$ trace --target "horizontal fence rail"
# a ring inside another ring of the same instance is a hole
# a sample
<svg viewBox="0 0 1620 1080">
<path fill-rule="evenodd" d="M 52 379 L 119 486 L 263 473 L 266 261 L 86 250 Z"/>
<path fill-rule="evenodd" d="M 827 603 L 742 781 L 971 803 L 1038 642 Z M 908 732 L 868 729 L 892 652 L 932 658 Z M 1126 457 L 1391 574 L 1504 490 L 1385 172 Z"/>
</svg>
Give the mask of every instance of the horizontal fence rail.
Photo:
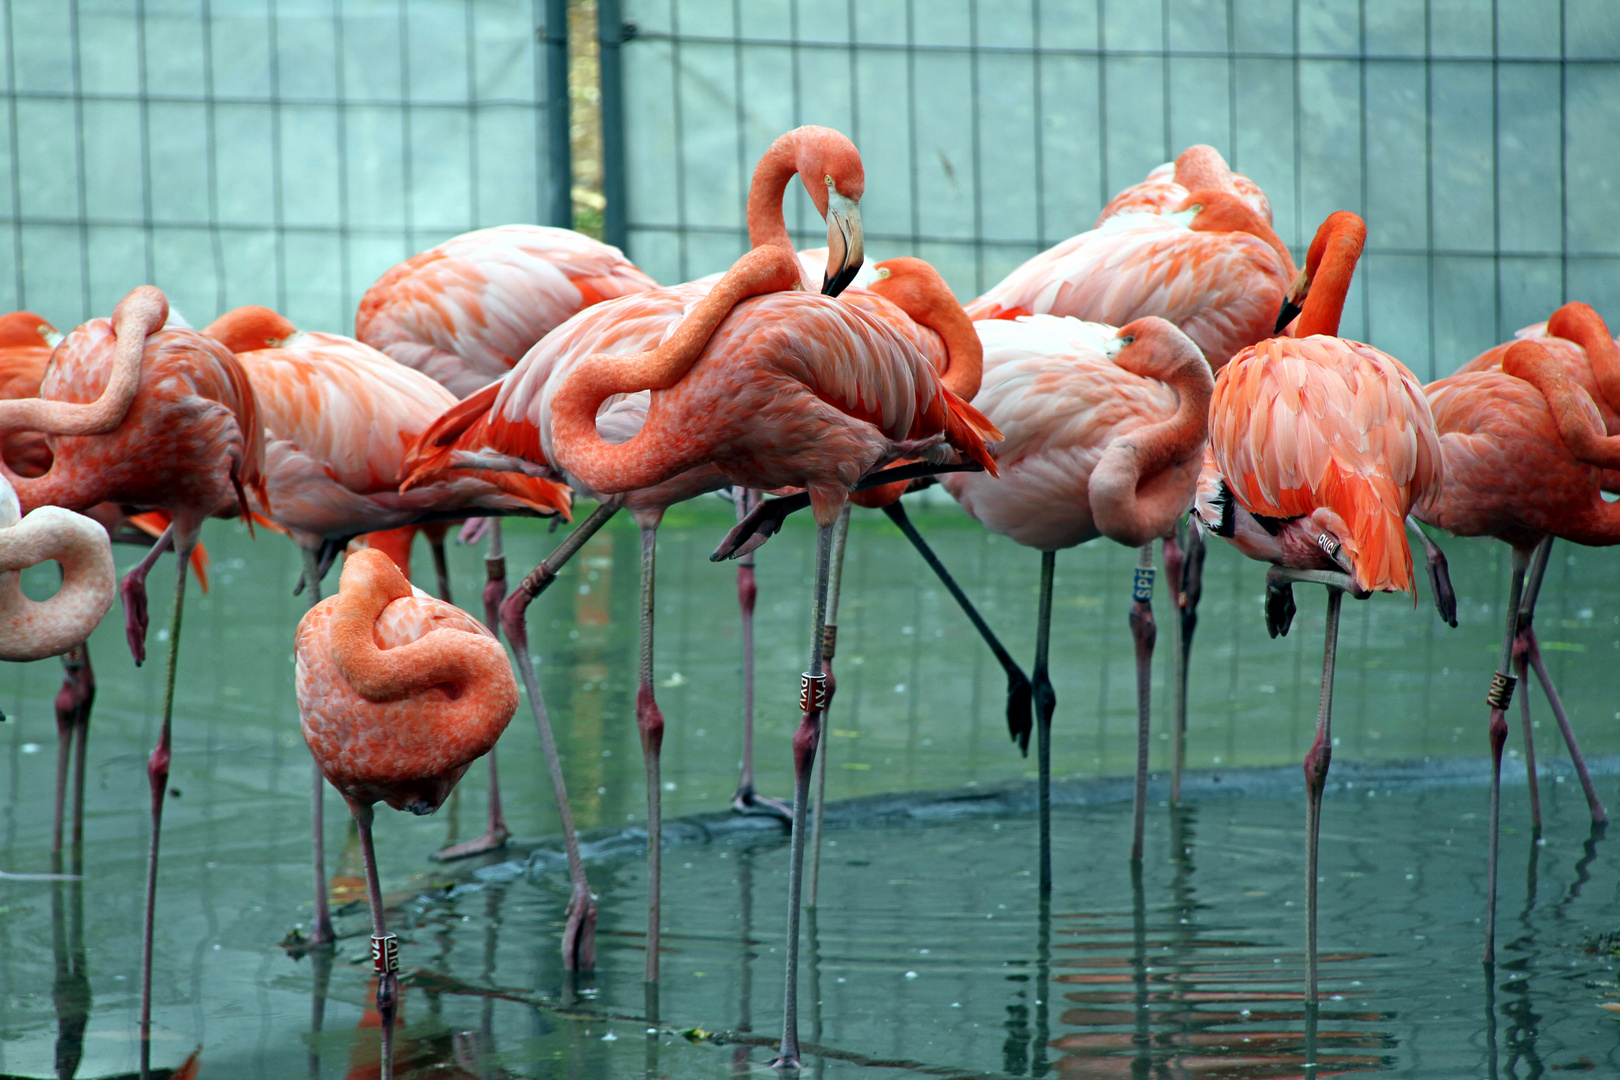
<svg viewBox="0 0 1620 1080">
<path fill-rule="evenodd" d="M 1353 208 L 1369 221 L 1369 244 L 1345 318 L 1345 334 L 1373 341 L 1432 379 L 1572 298 L 1586 300 L 1620 323 L 1620 172 L 1620 5 L 1596 0 L 1312 0 L 1025 0 L 845 0 L 844 4 L 767 0 L 621 0 L 627 252 L 658 280 L 675 282 L 723 268 L 745 248 L 744 205 L 751 167 L 774 136 L 803 122 L 839 127 L 857 141 L 868 171 L 863 213 L 869 255 L 917 254 L 935 263 L 963 298 L 980 293 L 1028 256 L 1091 225 L 1105 200 L 1190 144 L 1208 141 L 1268 192 L 1280 235 L 1298 253 L 1331 210 Z M 805 246 L 824 242 L 809 200 L 793 196 L 788 225 Z"/>
</svg>

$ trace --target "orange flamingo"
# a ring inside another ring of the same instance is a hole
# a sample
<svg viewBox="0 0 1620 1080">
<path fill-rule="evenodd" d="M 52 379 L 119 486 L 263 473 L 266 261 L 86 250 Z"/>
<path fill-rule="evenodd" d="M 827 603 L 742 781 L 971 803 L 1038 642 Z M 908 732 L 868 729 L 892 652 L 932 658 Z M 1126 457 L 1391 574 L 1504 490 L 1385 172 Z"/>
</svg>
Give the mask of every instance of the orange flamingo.
<svg viewBox="0 0 1620 1080">
<path fill-rule="evenodd" d="M 790 247 L 768 243 L 746 254 L 657 347 L 636 355 L 595 355 L 560 375 L 550 393 L 549 425 L 540 431 L 547 460 L 593 489 L 611 495 L 664 483 L 697 467 L 716 466 L 734 485 L 760 490 L 804 488 L 819 527 L 815 610 L 810 667 L 801 686 L 802 721 L 794 740 L 796 775 L 789 881 L 788 949 L 783 1036 L 779 1065 L 797 1066 L 799 1055 L 796 1021 L 797 961 L 805 819 L 824 698 L 823 643 L 833 527 L 852 489 L 877 466 L 925 451 L 932 457 L 948 446 L 995 472 L 985 441 L 1001 437 L 992 424 L 949 391 L 909 338 L 850 304 L 797 290 L 801 269 Z M 645 423 L 634 436 L 617 444 L 606 441 L 597 426 L 597 411 L 611 396 L 652 390 Z M 649 745 L 649 766 L 655 761 L 656 740 Z"/>
<path fill-rule="evenodd" d="M 1276 314 L 1297 271 L 1287 250 L 1266 221 L 1240 196 L 1228 191 L 1209 189 L 1191 193 L 1174 214 L 1126 214 L 1106 220 L 1098 228 L 1068 239 L 1027 261 L 966 308 L 972 318 L 1012 318 L 1026 314 L 1068 315 L 1118 326 L 1152 314 L 1171 321 L 1199 346 L 1212 368 L 1219 370 L 1234 353 L 1271 335 Z"/>
<path fill-rule="evenodd" d="M 288 319 L 266 308 L 249 305 L 224 314 L 203 332 L 231 349 L 254 389 L 267 440 L 263 495 L 254 495 L 254 510 L 287 532 L 303 552 L 303 585 L 315 603 L 327 568 L 350 539 L 361 533 L 400 526 L 428 514 L 465 511 L 568 513 L 568 491 L 553 481 L 515 474 L 444 471 L 427 478 L 408 493 L 400 493 L 406 447 L 455 401 L 447 390 L 429 378 L 352 339 L 336 335 L 298 331 Z M 316 906 L 311 942 L 318 945 L 333 941 L 324 868 L 323 791 L 317 771 L 312 795 L 313 851 L 316 867 Z M 501 843 L 507 834 L 497 786 L 491 786 L 492 825 Z"/>
<path fill-rule="evenodd" d="M 1501 758 L 1507 731 L 1506 714 L 1517 682 L 1525 677 L 1527 663 L 1535 668 L 1575 762 L 1595 824 L 1607 820 L 1537 646 L 1531 620 L 1551 538 L 1557 537 L 1593 547 L 1620 544 L 1620 507 L 1602 498 L 1602 471 L 1620 467 L 1620 437 L 1606 435 L 1601 413 L 1581 381 L 1569 375 L 1569 358 L 1530 338 L 1502 349 L 1498 368 L 1465 370 L 1425 388 L 1439 432 L 1447 481 L 1438 498 L 1416 516 L 1459 536 L 1494 536 L 1512 546 L 1512 573 L 1502 657 L 1487 696 L 1493 769 L 1490 809 L 1485 961 L 1493 963 Z M 1620 375 L 1610 350 L 1598 350 L 1589 369 L 1600 385 Z M 1528 705 L 1520 698 L 1529 769 L 1534 783 L 1533 746 Z"/>
<path fill-rule="evenodd" d="M 656 283 L 628 261 L 618 249 L 568 229 L 512 224 L 459 235 L 390 269 L 366 292 L 356 314 L 356 338 L 441 383 L 459 399 L 500 378 L 544 336 L 579 311 L 601 301 L 656 288 Z M 488 532 L 483 609 L 485 621 L 499 633 L 499 604 L 508 592 L 501 518 L 491 517 L 468 523 L 461 538 L 471 542 L 481 529 Z M 472 855 L 501 847 L 509 834 L 500 808 L 497 755 L 489 755 L 491 793 L 486 831 L 480 838 L 440 851 L 441 859 Z M 442 524 L 427 532 L 430 550 L 440 577 L 440 597 L 449 600 Z M 411 534 L 379 539 L 408 559 Z"/>
<path fill-rule="evenodd" d="M 470 764 L 493 747 L 517 708 L 517 688 L 506 653 L 488 629 L 467 614 L 412 587 L 385 553 L 366 549 L 345 560 L 338 594 L 315 605 L 299 623 L 295 647 L 297 692 L 304 736 L 323 775 L 346 799 L 359 828 L 373 927 L 372 954 L 378 978 L 377 1003 L 382 1028 L 381 1077 L 392 1078 L 392 1030 L 398 995 L 398 941 L 387 929 L 372 837 L 373 806 L 377 801 L 421 815 L 438 809 Z"/>
<path fill-rule="evenodd" d="M 1191 503 L 1206 435 L 1212 376 L 1197 347 L 1167 320 L 1139 319 L 1119 329 L 1069 318 L 1036 315 L 1014 322 L 995 320 L 975 324 L 985 349 L 985 379 L 974 404 L 1006 435 L 995 451 L 1002 477 L 996 481 L 977 474 L 952 474 L 941 481 L 969 514 L 991 530 L 1042 552 L 1034 688 L 1038 736 L 1040 883 L 1043 893 L 1051 888 L 1049 785 L 1051 720 L 1056 703 L 1047 665 L 1055 553 L 1102 536 L 1141 550 L 1134 579 L 1130 624 L 1137 648 L 1138 732 L 1132 860 L 1141 860 L 1145 799 L 1151 658 L 1155 631 L 1150 604 L 1153 539 L 1169 534 Z"/>
<path fill-rule="evenodd" d="M 407 489 L 435 470 L 458 467 L 553 471 L 554 465 L 542 443 L 549 437 L 551 396 L 562 377 L 606 353 L 640 353 L 657 346 L 716 285 L 696 282 L 620 298 L 585 310 L 544 338 L 503 381 L 468 397 L 437 421 L 412 450 Z M 704 464 L 654 484 L 602 492 L 568 473 L 569 482 L 601 504 L 557 549 L 523 580 L 501 606 L 500 625 L 522 660 L 528 655 L 524 610 L 587 539 L 620 509 L 629 509 L 640 527 L 642 544 L 640 669 L 636 711 L 646 764 L 649 823 L 649 911 L 648 982 L 657 980 L 661 801 L 658 765 L 663 727 L 652 680 L 653 600 L 657 527 L 667 506 L 730 484 L 719 466 Z M 824 287 L 839 289 L 858 272 L 864 259 L 858 202 L 865 183 L 858 152 L 845 136 L 825 128 L 799 128 L 780 137 L 760 160 L 750 189 L 749 222 L 752 242 L 792 254 L 780 208 L 788 182 L 797 174 L 828 219 L 829 254 Z M 531 662 L 519 663 L 545 751 L 560 815 L 574 888 L 563 946 L 569 968 L 594 967 L 595 906 L 578 852 L 565 787 L 546 710 Z M 633 437 L 645 424 L 651 399 L 646 392 L 626 395 L 593 420 L 605 438 L 621 440 Z M 745 759 L 737 800 L 746 807 L 767 802 L 752 793 L 750 760 Z M 739 592 L 747 630 L 751 599 L 739 574 Z M 745 724 L 745 746 L 752 747 L 752 725 Z"/>
<path fill-rule="evenodd" d="M 1260 187 L 1247 177 L 1232 172 L 1224 159 L 1214 147 L 1198 143 L 1183 151 L 1176 159 L 1152 169 L 1144 180 L 1117 193 L 1105 206 L 1096 221 L 1096 227 L 1111 218 L 1126 213 L 1170 213 L 1182 204 L 1192 191 L 1207 189 L 1225 190 L 1238 194 L 1270 225 L 1273 219 L 1269 201 Z"/>
<path fill-rule="evenodd" d="M 1429 406 L 1415 377 L 1398 361 L 1370 346 L 1337 337 L 1338 323 L 1367 230 L 1360 217 L 1338 211 L 1325 220 L 1310 245 L 1304 271 L 1289 293 L 1290 303 L 1302 305 L 1295 338 L 1273 338 L 1243 351 L 1217 374 L 1210 412 L 1209 448 L 1196 507 L 1202 524 L 1251 557 L 1274 564 L 1268 573 L 1267 616 L 1271 636 L 1286 632 L 1294 611 L 1290 582 L 1305 581 L 1327 585 L 1328 604 L 1320 703 L 1316 735 L 1304 763 L 1307 792 L 1307 1003 L 1317 1001 L 1317 853 L 1322 795 L 1331 757 L 1331 705 L 1338 621 L 1344 591 L 1361 598 L 1375 591 L 1414 591 L 1411 555 L 1405 540 L 1406 514 L 1437 496 L 1442 478 L 1441 450 Z M 1292 316 L 1285 308 L 1279 327 Z"/>
<path fill-rule="evenodd" d="M 172 545 L 178 556 L 162 722 L 158 744 L 148 763 L 152 821 L 145 900 L 140 1027 L 142 1074 L 150 1072 L 151 971 L 157 865 L 162 814 L 171 758 L 171 729 L 175 676 L 188 565 L 203 521 L 218 513 L 247 513 L 245 487 L 262 493 L 263 439 L 251 386 L 227 350 L 191 329 L 162 328 L 169 310 L 162 292 L 146 285 L 123 298 L 110 319 L 96 319 L 78 328 L 57 347 L 38 399 L 0 401 L 0 427 L 46 431 L 52 456 L 50 471 L 36 478 L 11 477 L 24 510 L 47 504 L 82 510 L 106 502 L 168 510 L 172 520 L 163 537 L 125 578 L 126 635 L 138 663 L 144 656 L 146 574 L 161 552 Z"/>
</svg>

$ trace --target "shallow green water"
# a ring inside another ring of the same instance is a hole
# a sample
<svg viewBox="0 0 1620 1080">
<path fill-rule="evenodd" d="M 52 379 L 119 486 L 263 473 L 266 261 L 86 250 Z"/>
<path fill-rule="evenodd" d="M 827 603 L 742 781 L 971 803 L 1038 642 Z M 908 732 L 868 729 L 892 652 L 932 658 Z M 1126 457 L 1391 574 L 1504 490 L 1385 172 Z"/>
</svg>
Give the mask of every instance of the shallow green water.
<svg viewBox="0 0 1620 1080">
<path fill-rule="evenodd" d="M 838 834 L 816 933 L 821 1006 L 805 1035 L 845 1052 L 976 1071 L 1110 1075 L 1140 1070 L 1137 939 L 1168 964 L 1145 1036 L 1154 1068 L 1198 1076 L 1234 1030 L 1275 1059 L 1245 1075 L 1298 1074 L 1299 1000 L 1285 997 L 1226 1024 L 1184 1014 L 1222 1011 L 1234 985 L 1293 994 L 1298 977 L 1299 799 L 1216 800 L 1189 812 L 1177 861 L 1165 810 L 1151 816 L 1139 936 L 1125 858 L 1128 809 L 1068 811 L 1059 832 L 1059 889 L 1050 917 L 1053 975 L 1076 976 L 1036 1006 L 1041 925 L 1033 899 L 1030 824 L 1022 819 Z M 308 1076 L 312 962 L 290 960 L 275 943 L 309 914 L 308 757 L 298 736 L 289 647 L 304 601 L 289 595 L 297 560 L 286 541 L 218 524 L 206 536 L 215 561 L 214 593 L 188 602 L 160 899 L 157 1061 L 172 1065 L 201 1043 L 205 1076 Z M 1334 799 L 1325 832 L 1324 949 L 1370 954 L 1332 964 L 1368 989 L 1323 1009 L 1333 1053 L 1412 1075 L 1486 1075 L 1489 1043 L 1478 953 L 1483 792 L 1472 789 Z M 78 1076 L 107 1076 L 133 1068 L 141 869 L 147 832 L 144 760 L 155 734 L 165 643 L 136 671 L 114 620 L 92 642 L 100 686 L 91 738 L 84 886 L 0 880 L 0 1074 L 55 1075 L 57 955 L 73 970 L 73 896 L 83 896 L 83 969 L 93 1001 Z M 857 514 L 845 576 L 828 797 L 988 784 L 1033 774 L 1004 735 L 1001 672 L 903 539 L 877 514 Z M 1612 1070 L 1615 1020 L 1596 1006 L 1613 975 L 1581 942 L 1617 922 L 1613 852 L 1598 842 L 1581 868 L 1584 808 L 1573 785 L 1549 782 L 1537 901 L 1526 917 L 1523 788 L 1509 789 L 1504 954 L 1494 1005 L 1502 1076 L 1585 1059 Z M 1455 631 L 1400 596 L 1347 604 L 1339 658 L 1336 761 L 1483 754 L 1483 695 L 1497 644 L 1507 561 L 1501 544 L 1449 543 L 1464 625 Z M 615 521 L 532 610 L 531 631 L 582 826 L 640 824 L 645 807 L 633 707 L 637 539 L 630 521 Z M 733 568 L 705 561 L 731 514 L 719 501 L 672 512 L 660 537 L 657 678 L 669 729 L 664 748 L 665 816 L 723 809 L 736 782 L 740 682 Z M 1259 611 L 1263 569 L 1213 547 L 1195 661 L 1188 750 L 1193 767 L 1225 770 L 1298 761 L 1310 739 L 1323 608 L 1319 590 L 1298 590 L 1302 612 L 1287 640 L 1267 640 Z M 786 848 L 775 841 L 675 851 L 666 860 L 667 963 L 659 1011 L 669 1026 L 775 1031 Z M 1059 555 L 1053 644 L 1058 772 L 1083 775 L 1126 773 L 1134 750 L 1134 678 L 1125 617 L 1133 552 L 1099 543 Z M 471 1075 L 616 1076 L 642 1072 L 649 1050 L 642 1025 L 570 1018 L 528 1000 L 490 1000 L 447 984 L 407 992 L 407 1030 L 428 1058 L 466 1061 Z M 565 889 L 550 877 L 482 889 L 421 909 L 406 937 L 405 966 L 557 1001 L 563 993 L 556 943 Z M 1589 754 L 1620 752 L 1613 673 L 1620 648 L 1616 569 L 1606 553 L 1559 547 L 1537 617 L 1545 651 Z M 759 554 L 760 788 L 788 793 L 798 673 L 804 666 L 813 532 L 797 522 Z M 48 869 L 57 663 L 48 661 L 0 673 L 0 870 Z M 914 514 L 1019 657 L 1032 653 L 1037 558 L 944 509 Z M 605 907 L 595 1008 L 642 1016 L 640 868 L 632 862 L 592 868 Z M 482 830 L 485 772 L 476 766 L 455 803 L 432 820 L 385 814 L 377 827 L 385 890 L 416 880 L 434 848 Z M 553 833 L 556 822 L 532 724 L 522 709 L 500 748 L 508 817 L 520 838 Z M 319 1047 L 324 1076 L 348 1069 L 365 988 L 355 965 L 363 936 L 338 951 Z M 661 1037 L 656 1075 L 731 1075 L 734 1052 Z M 533 564 L 560 538 L 526 523 L 508 528 L 513 569 Z M 473 601 L 483 573 L 478 551 L 451 549 L 458 599 Z M 338 799 L 329 804 L 329 860 L 357 867 Z M 167 621 L 168 567 L 152 578 L 154 639 Z M 1543 762 L 1564 756 L 1539 695 Z M 1209 982 L 1216 998 L 1174 997 L 1184 984 Z M 1158 695 L 1167 687 L 1168 634 L 1161 634 Z M 832 1074 L 884 1072 L 827 1059 Z M 425 550 L 416 577 L 432 588 Z"/>
</svg>

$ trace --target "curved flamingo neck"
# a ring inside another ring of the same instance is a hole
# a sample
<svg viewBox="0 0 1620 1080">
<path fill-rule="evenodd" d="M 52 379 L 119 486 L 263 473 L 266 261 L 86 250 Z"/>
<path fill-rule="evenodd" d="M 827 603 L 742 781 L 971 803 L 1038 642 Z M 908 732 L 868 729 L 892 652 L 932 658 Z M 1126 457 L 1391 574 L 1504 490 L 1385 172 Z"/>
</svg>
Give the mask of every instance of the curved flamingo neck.
<svg viewBox="0 0 1620 1080">
<path fill-rule="evenodd" d="M 36 510 L 20 522 L 0 530 L 0 572 L 21 570 L 53 559 L 61 564 L 63 576 L 62 586 L 52 598 L 37 602 L 25 596 L 15 573 L 0 573 L 0 658 L 9 661 L 33 660 L 60 654 L 85 640 L 110 608 L 116 585 L 108 533 L 99 524 L 59 507 L 49 506 Z"/>
<path fill-rule="evenodd" d="M 61 435 L 89 435 L 110 432 L 122 422 L 138 390 L 141 365 L 147 336 L 161 329 L 168 315 L 168 304 L 162 292 L 152 286 L 143 286 L 129 293 L 115 308 L 110 322 L 117 338 L 111 361 L 112 373 L 98 400 L 88 403 L 72 403 L 35 398 L 0 401 L 0 431 L 33 431 Z"/>
<path fill-rule="evenodd" d="M 1236 191 L 1229 166 L 1215 148 L 1201 143 L 1186 148 L 1176 159 L 1173 175 L 1175 182 L 1190 191 L 1209 188 Z"/>
<path fill-rule="evenodd" d="M 1609 334 L 1609 329 L 1600 315 L 1588 305 L 1578 302 L 1571 302 L 1560 307 L 1547 322 L 1547 334 L 1577 343 L 1584 350 L 1601 394 L 1609 406 L 1620 412 L 1620 348 Z"/>
<path fill-rule="evenodd" d="M 275 347 L 296 333 L 296 327 L 283 316 L 271 309 L 255 305 L 236 308 L 222 315 L 202 331 L 203 335 L 218 341 L 233 353 L 254 351 Z"/>
<path fill-rule="evenodd" d="M 1338 336 L 1339 326 L 1355 268 L 1365 242 L 1366 228 L 1360 217 L 1347 212 L 1337 212 L 1329 217 L 1318 231 L 1307 256 L 1306 275 L 1311 283 L 1296 326 L 1295 336 L 1301 338 L 1316 335 Z"/>
<path fill-rule="evenodd" d="M 785 223 L 783 204 L 788 183 L 799 173 L 799 143 L 796 132 L 791 132 L 775 141 L 758 162 L 751 181 L 747 206 L 747 224 L 751 249 L 769 245 L 779 247 L 789 252 L 795 251 Z"/>
<path fill-rule="evenodd" d="M 1588 396 L 1570 380 L 1561 363 L 1538 342 L 1522 340 L 1512 344 L 1503 359 L 1502 372 L 1532 384 L 1545 398 L 1562 440 L 1572 455 L 1584 463 L 1608 469 L 1620 468 L 1620 436 L 1607 436 Z"/>
<path fill-rule="evenodd" d="M 659 347 L 636 355 L 590 355 L 565 376 L 552 401 L 552 444 L 559 466 L 595 490 L 608 495 L 654 485 L 686 469 L 702 448 L 675 438 L 655 396 L 642 429 L 625 443 L 609 444 L 598 433 L 595 420 L 601 404 L 615 394 L 668 389 L 681 380 L 703 352 L 717 328 L 739 302 L 753 296 L 798 288 L 801 266 L 791 249 L 767 244 L 744 254 Z"/>
</svg>

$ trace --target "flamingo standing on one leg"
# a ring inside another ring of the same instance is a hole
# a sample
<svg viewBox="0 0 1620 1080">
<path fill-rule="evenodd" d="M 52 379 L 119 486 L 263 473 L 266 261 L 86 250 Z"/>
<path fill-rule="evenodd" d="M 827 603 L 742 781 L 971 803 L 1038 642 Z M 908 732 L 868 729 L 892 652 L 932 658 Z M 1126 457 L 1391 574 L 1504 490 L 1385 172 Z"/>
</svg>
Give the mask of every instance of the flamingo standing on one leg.
<svg viewBox="0 0 1620 1080">
<path fill-rule="evenodd" d="M 41 399 L 0 402 L 0 426 L 47 432 L 52 458 L 51 470 L 37 478 L 11 477 L 23 508 L 47 504 L 83 509 L 105 502 L 165 509 L 173 518 L 165 536 L 125 579 L 126 633 L 138 663 L 144 656 L 146 574 L 161 552 L 172 545 L 178 559 L 160 740 L 147 765 L 153 803 L 143 939 L 140 1063 L 143 1077 L 150 1073 L 151 976 L 157 866 L 162 812 L 169 772 L 174 685 L 188 564 L 204 519 L 220 512 L 247 512 L 244 487 L 259 489 L 264 447 L 252 389 L 228 350 L 190 329 L 161 329 L 169 311 L 162 292 L 146 285 L 124 297 L 110 319 L 96 319 L 78 328 L 59 345 L 41 387 Z"/>
<path fill-rule="evenodd" d="M 1302 276 L 1289 295 L 1292 302 L 1303 302 L 1295 338 L 1274 338 L 1242 351 L 1218 373 L 1210 409 L 1209 452 L 1199 486 L 1198 514 L 1206 528 L 1232 541 L 1245 555 L 1274 564 L 1268 575 L 1267 618 L 1272 635 L 1286 631 L 1293 612 L 1290 581 L 1311 581 L 1328 586 L 1327 625 L 1317 732 L 1304 764 L 1307 790 L 1307 1005 L 1314 1009 L 1317 998 L 1317 850 L 1322 796 L 1331 756 L 1331 704 L 1338 621 L 1343 592 L 1363 597 L 1375 591 L 1414 591 L 1411 555 L 1405 540 L 1406 516 L 1439 494 L 1442 474 L 1441 451 L 1430 409 L 1413 374 L 1396 360 L 1370 346 L 1336 337 L 1339 320 L 1366 233 L 1364 222 L 1350 212 L 1330 214 L 1313 239 Z"/>
<path fill-rule="evenodd" d="M 355 535 L 400 526 L 429 514 L 468 511 L 568 513 L 568 491 L 550 480 L 512 474 L 445 471 L 435 474 L 408 493 L 400 494 L 406 447 L 455 401 L 445 387 L 353 339 L 331 334 L 299 332 L 289 320 L 266 308 L 248 305 L 222 315 L 203 332 L 231 349 L 254 389 L 267 440 L 264 494 L 253 501 L 257 512 L 288 532 L 303 554 L 303 583 L 313 604 L 320 600 L 320 583 L 330 562 Z M 317 770 L 312 795 L 315 913 L 310 942 L 319 946 L 333 941 L 324 864 L 323 791 Z M 498 787 L 492 787 L 492 810 L 504 836 Z"/>
<path fill-rule="evenodd" d="M 345 562 L 338 594 L 312 607 L 299 624 L 295 645 L 297 690 L 304 736 L 323 774 L 347 800 L 359 828 L 373 925 L 372 954 L 378 977 L 377 1003 L 382 1023 L 381 1080 L 392 1080 L 392 1027 L 398 992 L 398 942 L 387 930 L 372 837 L 373 805 L 378 801 L 421 815 L 436 811 L 472 762 L 493 747 L 516 709 L 518 695 L 509 660 L 492 633 L 467 614 L 412 587 L 384 553 L 362 549 Z"/>
<path fill-rule="evenodd" d="M 1504 350 L 1499 369 L 1468 370 L 1427 386 L 1444 457 L 1446 482 L 1438 498 L 1416 515 L 1459 536 L 1494 536 L 1513 547 L 1512 572 L 1502 656 L 1487 696 L 1493 768 L 1490 813 L 1485 962 L 1494 962 L 1495 913 L 1501 756 L 1507 733 L 1506 713 L 1516 684 L 1531 663 L 1542 682 L 1583 781 L 1594 823 L 1608 820 L 1575 745 L 1574 735 L 1544 667 L 1530 621 L 1546 552 L 1553 536 L 1596 547 L 1620 544 L 1620 507 L 1602 498 L 1602 471 L 1620 467 L 1620 436 L 1606 436 L 1601 414 L 1586 390 L 1568 374 L 1566 361 L 1535 340 L 1523 340 Z M 1601 378 L 1620 373 L 1606 369 L 1606 358 L 1593 358 Z M 1523 710 L 1527 748 L 1533 752 L 1527 705 Z M 1533 552 L 1538 561 L 1526 586 Z"/>
<path fill-rule="evenodd" d="M 993 531 L 1042 552 L 1034 689 L 1038 738 L 1040 885 L 1043 893 L 1051 889 L 1049 784 L 1051 723 L 1056 700 L 1048 672 L 1052 588 L 1056 551 L 1104 536 L 1142 551 L 1136 570 L 1130 624 L 1136 642 L 1138 687 L 1138 732 L 1132 860 L 1141 860 L 1145 797 L 1151 650 L 1154 630 L 1149 602 L 1152 540 L 1169 534 L 1192 501 L 1206 434 L 1212 376 L 1196 346 L 1170 323 L 1158 318 L 1139 319 L 1119 329 L 1073 319 L 1036 316 L 1012 322 L 991 321 L 975 324 L 985 347 L 985 378 L 974 404 L 1006 435 L 995 451 L 1002 477 L 996 481 L 977 474 L 954 474 L 941 481 L 969 514 Z"/>
<path fill-rule="evenodd" d="M 824 699 L 823 642 L 833 528 L 852 488 L 875 467 L 945 442 L 994 471 L 984 440 L 1001 436 L 989 422 L 948 390 L 908 335 L 844 302 L 798 291 L 799 267 L 791 249 L 770 242 L 746 254 L 656 348 L 636 355 L 594 355 L 562 376 L 548 394 L 551 406 L 542 446 L 548 461 L 597 491 L 613 494 L 663 483 L 693 469 L 714 465 L 734 484 L 759 490 L 804 487 L 819 527 L 815 609 L 810 666 L 801 683 L 802 722 L 794 740 L 796 781 L 789 875 L 788 947 L 783 1036 L 778 1065 L 797 1067 L 797 957 L 806 813 Z M 645 423 L 633 437 L 616 444 L 605 441 L 597 426 L 597 411 L 611 396 L 652 390 Z"/>
<path fill-rule="evenodd" d="M 401 363 L 425 373 L 461 399 L 502 377 L 547 333 L 578 312 L 601 301 L 653 289 L 657 284 L 628 261 L 618 249 L 568 229 L 510 224 L 459 235 L 390 269 L 364 294 L 356 316 L 356 337 Z M 483 605 L 485 621 L 499 633 L 499 606 L 507 591 L 501 519 L 489 518 Z M 509 835 L 500 804 L 497 755 L 489 757 L 490 791 L 487 828 L 482 837 L 442 850 L 437 857 L 449 859 L 502 848 Z M 436 569 L 445 565 L 443 535 L 428 534 Z M 441 570 L 441 596 L 448 600 L 447 581 Z"/>
<path fill-rule="evenodd" d="M 549 438 L 551 398 L 560 379 L 606 353 L 640 353 L 656 347 L 717 284 L 696 282 L 609 301 L 580 313 L 542 340 L 508 377 L 455 405 L 412 448 L 410 487 L 424 471 L 454 467 L 556 471 L 542 444 Z M 642 489 L 632 486 L 603 493 L 567 474 L 580 493 L 600 499 L 600 507 L 514 589 L 501 608 L 501 625 L 518 654 L 558 803 L 575 888 L 563 944 L 565 963 L 570 969 L 593 967 L 595 907 L 578 853 L 564 783 L 549 722 L 528 655 L 524 610 L 586 539 L 622 507 L 631 510 L 642 532 L 640 660 L 636 712 L 646 767 L 649 823 L 649 929 L 646 976 L 650 983 L 658 978 L 661 799 L 658 771 L 664 722 L 656 701 L 652 675 L 654 565 L 657 527 L 667 506 L 731 484 L 716 465 L 703 465 Z M 780 209 L 787 184 L 797 174 L 828 220 L 829 253 L 824 287 L 840 290 L 864 262 L 858 204 L 865 185 L 859 154 L 847 138 L 827 128 L 805 127 L 780 136 L 758 163 L 750 190 L 750 237 L 756 245 L 794 256 Z M 617 402 L 595 420 L 603 438 L 631 439 L 647 420 L 651 395 L 639 392 Z M 873 299 L 891 312 L 887 324 L 908 321 L 898 309 Z M 745 729 L 744 745 L 751 745 L 752 727 Z"/>
</svg>

